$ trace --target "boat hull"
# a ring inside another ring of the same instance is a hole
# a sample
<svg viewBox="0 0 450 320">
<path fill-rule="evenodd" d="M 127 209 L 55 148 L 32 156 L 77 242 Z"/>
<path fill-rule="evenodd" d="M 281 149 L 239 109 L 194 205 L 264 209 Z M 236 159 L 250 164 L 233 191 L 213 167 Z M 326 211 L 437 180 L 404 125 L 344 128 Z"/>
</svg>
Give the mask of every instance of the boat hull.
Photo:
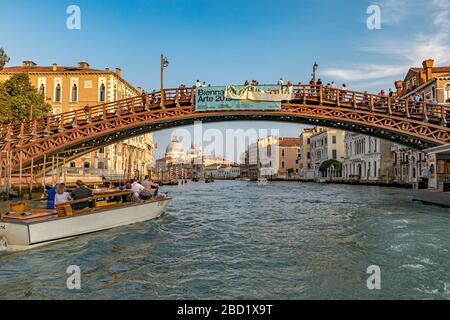
<svg viewBox="0 0 450 320">
<path fill-rule="evenodd" d="M 171 199 L 166 199 L 154 202 L 110 209 L 100 210 L 90 213 L 59 218 L 56 217 L 45 221 L 41 221 L 26 223 L 21 223 L 6 221 L 0 221 L 0 235 L 6 240 L 7 250 L 24 250 L 54 242 L 63 240 L 86 234 L 97 232 L 117 227 L 159 218 L 164 212 Z"/>
</svg>

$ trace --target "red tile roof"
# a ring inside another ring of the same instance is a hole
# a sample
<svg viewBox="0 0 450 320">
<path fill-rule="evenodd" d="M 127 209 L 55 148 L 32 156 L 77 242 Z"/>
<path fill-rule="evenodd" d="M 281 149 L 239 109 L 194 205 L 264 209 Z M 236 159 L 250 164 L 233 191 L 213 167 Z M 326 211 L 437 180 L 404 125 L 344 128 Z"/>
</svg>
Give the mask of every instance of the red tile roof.
<svg viewBox="0 0 450 320">
<path fill-rule="evenodd" d="M 38 73 L 59 72 L 57 73 L 66 72 L 102 72 L 106 73 L 111 71 L 93 69 L 89 68 L 73 67 L 57 66 L 55 71 L 53 71 L 53 66 L 15 66 L 11 67 L 4 67 L 0 72 L 11 73 L 20 73 L 24 72 L 29 73 L 33 72 Z"/>
<path fill-rule="evenodd" d="M 284 137 L 279 139 L 279 145 L 282 147 L 299 147 L 301 142 L 300 138 L 299 138 Z"/>
</svg>

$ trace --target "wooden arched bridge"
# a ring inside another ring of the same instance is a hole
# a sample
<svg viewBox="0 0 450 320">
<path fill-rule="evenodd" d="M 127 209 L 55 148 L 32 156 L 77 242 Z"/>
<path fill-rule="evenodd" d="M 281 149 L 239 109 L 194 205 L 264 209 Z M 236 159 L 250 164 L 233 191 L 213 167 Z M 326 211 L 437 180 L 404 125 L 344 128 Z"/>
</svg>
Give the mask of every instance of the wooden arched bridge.
<svg viewBox="0 0 450 320">
<path fill-rule="evenodd" d="M 178 88 L 168 89 L 150 94 L 84 108 L 78 110 L 21 123 L 17 125 L 4 125 L 0 127 L 0 169 L 10 173 L 32 167 L 41 172 L 49 167 L 49 158 L 56 155 L 61 159 L 69 161 L 104 146 L 109 145 L 124 139 L 165 128 L 189 124 L 195 121 L 210 122 L 244 120 L 268 120 L 294 122 L 332 127 L 379 137 L 419 149 L 450 143 L 450 129 L 447 125 L 450 121 L 450 106 L 432 104 L 365 93 L 306 85 L 294 85 L 295 99 L 282 102 L 280 110 L 207 111 L 201 112 L 195 110 L 195 89 Z"/>
</svg>

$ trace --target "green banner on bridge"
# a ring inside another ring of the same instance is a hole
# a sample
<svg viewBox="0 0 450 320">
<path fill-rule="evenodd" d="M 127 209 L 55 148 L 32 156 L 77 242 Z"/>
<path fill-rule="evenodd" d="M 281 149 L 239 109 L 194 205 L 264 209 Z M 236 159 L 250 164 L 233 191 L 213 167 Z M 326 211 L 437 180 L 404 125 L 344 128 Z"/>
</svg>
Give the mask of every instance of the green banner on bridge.
<svg viewBox="0 0 450 320">
<path fill-rule="evenodd" d="M 214 111 L 237 110 L 281 110 L 281 102 L 275 101 L 262 101 L 248 100 L 230 99 L 225 97 L 225 93 L 226 87 L 204 87 L 202 88 L 197 88 L 195 98 L 196 96 L 196 111 Z M 264 89 L 279 90 L 280 86 L 263 86 L 260 88 Z M 242 86 L 236 86 L 236 88 L 242 88 Z"/>
</svg>

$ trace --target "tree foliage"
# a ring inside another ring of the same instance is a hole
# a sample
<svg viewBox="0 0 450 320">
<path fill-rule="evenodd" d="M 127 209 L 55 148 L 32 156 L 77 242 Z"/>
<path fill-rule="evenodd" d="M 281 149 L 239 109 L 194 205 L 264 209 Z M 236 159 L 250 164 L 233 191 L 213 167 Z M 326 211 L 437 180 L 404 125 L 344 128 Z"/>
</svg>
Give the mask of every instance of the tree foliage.
<svg viewBox="0 0 450 320">
<path fill-rule="evenodd" d="M 51 109 L 50 105 L 46 103 L 44 97 L 38 94 L 37 90 L 33 87 L 27 74 L 23 73 L 14 74 L 10 79 L 0 83 L 0 122 L 7 122 L 16 123 L 29 118 L 30 109 L 31 105 L 33 109 L 33 117 L 42 117 Z"/>
<path fill-rule="evenodd" d="M 2 70 L 5 65 L 10 61 L 10 59 L 7 55 L 4 49 L 5 48 L 0 48 L 0 70 Z"/>
<path fill-rule="evenodd" d="M 321 165 L 319 169 L 320 172 L 325 172 L 332 166 L 334 166 L 334 170 L 337 172 L 341 172 L 343 166 L 341 162 L 336 160 L 325 160 Z"/>
</svg>

